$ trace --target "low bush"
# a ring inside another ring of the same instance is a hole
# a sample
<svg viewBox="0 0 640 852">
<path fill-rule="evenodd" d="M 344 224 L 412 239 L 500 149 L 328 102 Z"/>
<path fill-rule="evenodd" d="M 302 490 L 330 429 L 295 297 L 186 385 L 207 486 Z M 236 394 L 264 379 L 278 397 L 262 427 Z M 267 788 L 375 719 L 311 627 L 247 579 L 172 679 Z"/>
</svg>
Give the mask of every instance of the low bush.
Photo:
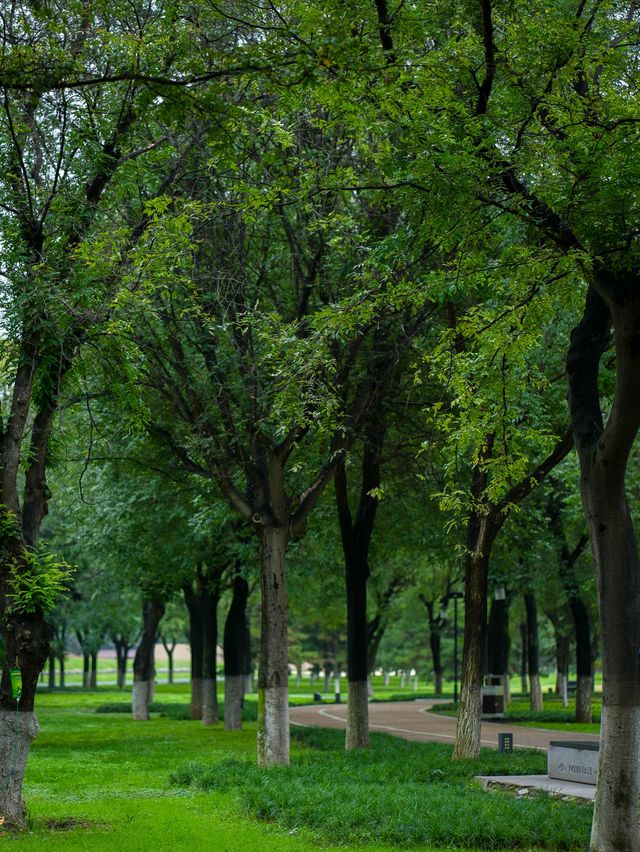
<svg viewBox="0 0 640 852">
<path fill-rule="evenodd" d="M 337 844 L 379 842 L 405 847 L 420 844 L 482 849 L 540 848 L 558 850 L 583 849 L 590 832 L 591 806 L 577 802 L 559 801 L 541 793 L 520 799 L 506 792 L 484 792 L 473 778 L 479 774 L 520 774 L 545 773 L 547 756 L 537 751 L 521 751 L 507 755 L 485 749 L 477 760 L 452 762 L 450 745 L 411 743 L 382 734 L 373 735 L 371 750 L 346 753 L 343 748 L 344 733 L 310 728 L 295 730 L 293 736 L 303 748 L 290 767 L 275 767 L 261 771 L 248 761 L 229 760 L 213 765 L 190 763 L 172 774 L 173 783 L 202 790 L 217 789 L 234 790 L 250 813 L 263 820 L 276 821 L 292 831 L 303 827 L 315 831 L 320 840 Z"/>
</svg>

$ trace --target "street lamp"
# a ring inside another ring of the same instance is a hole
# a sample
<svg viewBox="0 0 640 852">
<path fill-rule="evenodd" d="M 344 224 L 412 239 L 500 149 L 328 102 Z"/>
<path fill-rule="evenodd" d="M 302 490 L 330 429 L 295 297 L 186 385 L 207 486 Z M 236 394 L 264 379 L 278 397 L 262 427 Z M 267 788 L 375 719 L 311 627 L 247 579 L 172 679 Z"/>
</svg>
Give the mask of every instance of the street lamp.
<svg viewBox="0 0 640 852">
<path fill-rule="evenodd" d="M 458 703 L 458 600 L 464 598 L 464 593 L 457 591 L 449 592 L 449 597 L 454 599 L 454 703 Z"/>
</svg>

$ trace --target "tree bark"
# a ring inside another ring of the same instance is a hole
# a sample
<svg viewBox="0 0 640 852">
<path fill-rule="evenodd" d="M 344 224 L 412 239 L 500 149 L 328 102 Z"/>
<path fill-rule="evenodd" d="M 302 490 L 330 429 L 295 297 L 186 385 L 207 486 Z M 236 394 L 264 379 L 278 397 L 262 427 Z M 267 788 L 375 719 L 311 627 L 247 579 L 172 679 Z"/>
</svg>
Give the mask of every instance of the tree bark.
<svg viewBox="0 0 640 852">
<path fill-rule="evenodd" d="M 26 827 L 25 818 L 26 811 L 22 795 L 22 787 L 25 768 L 30 746 L 39 729 L 34 710 L 35 695 L 39 676 L 49 656 L 49 627 L 40 611 L 32 615 L 13 612 L 4 609 L 5 658 L 0 683 L 0 815 L 5 817 L 5 828 L 22 829 Z M 19 667 L 22 679 L 22 694 L 18 702 L 12 697 L 10 671 L 13 666 Z M 6 570 L 0 570 L 1 583 L 0 599 L 7 602 Z"/>
<path fill-rule="evenodd" d="M 4 817 L 4 828 L 25 828 L 26 810 L 22 794 L 23 781 L 29 749 L 39 730 L 39 724 L 33 711 L 14 711 L 0 710 L 0 816 Z"/>
<path fill-rule="evenodd" d="M 202 690 L 202 716 L 201 720 L 203 725 L 217 724 L 219 720 L 217 686 L 217 610 L 220 592 L 219 579 L 209 577 L 203 592 L 203 618 L 202 622 L 203 632 L 203 657 Z"/>
<path fill-rule="evenodd" d="M 200 595 L 200 588 L 196 592 L 190 585 L 186 585 L 182 588 L 189 616 L 189 637 L 191 657 L 190 667 L 191 671 L 191 720 L 202 720 L 202 687 L 203 665 L 203 637 L 202 614 Z M 201 565 L 197 569 L 201 574 Z"/>
<path fill-rule="evenodd" d="M 52 650 L 49 655 L 48 666 L 48 688 L 51 690 L 55 689 L 56 683 L 56 672 L 55 668 L 56 664 L 56 659 L 55 655 Z"/>
<path fill-rule="evenodd" d="M 90 653 L 90 672 L 89 689 L 97 689 L 97 680 L 98 658 L 98 652 L 94 651 Z"/>
<path fill-rule="evenodd" d="M 288 657 L 286 572 L 285 561 L 288 533 L 287 526 L 276 526 L 266 521 L 260 531 L 261 579 L 262 606 L 261 611 L 261 639 L 258 684 L 258 706 L 259 710 L 257 747 L 258 765 L 262 767 L 279 764 L 285 765 L 289 763 Z"/>
<path fill-rule="evenodd" d="M 142 635 L 136 653 L 133 666 L 134 674 L 134 680 L 132 694 L 132 717 L 134 721 L 149 721 L 149 704 L 151 699 L 154 674 L 154 648 L 158 633 L 158 628 L 165 609 L 164 602 L 149 599 L 143 602 L 143 622 Z"/>
<path fill-rule="evenodd" d="M 434 683 L 435 695 L 439 697 L 442 693 L 443 683 L 442 655 L 441 654 L 441 640 L 442 620 L 440 615 L 435 610 L 435 601 L 426 598 L 426 596 L 421 595 L 420 597 L 427 610 L 429 626 L 429 639 L 432 661 L 432 666 L 434 674 Z"/>
<path fill-rule="evenodd" d="M 527 640 L 530 701 L 531 711 L 541 711 L 543 707 L 543 702 L 539 668 L 539 641 L 536 598 L 532 592 L 528 592 L 524 595 L 527 620 Z"/>
<path fill-rule="evenodd" d="M 557 620 L 553 620 L 550 613 L 547 613 L 554 626 L 554 635 L 556 650 L 556 686 L 555 690 L 556 694 L 561 700 L 563 708 L 568 706 L 568 683 L 570 648 L 570 637 L 561 627 Z"/>
<path fill-rule="evenodd" d="M 626 472 L 629 454 L 640 426 L 640 281 L 626 273 L 622 280 L 596 268 L 593 286 L 588 291 L 583 317 L 573 332 L 567 362 L 570 410 L 581 470 L 580 488 L 595 566 L 600 607 L 603 667 L 603 714 L 600 741 L 598 778 L 590 847 L 593 852 L 640 849 L 640 687 L 640 560 L 626 493 Z M 616 384 L 608 421 L 603 423 L 598 383 L 599 362 L 607 345 L 611 321 L 615 330 Z"/>
<path fill-rule="evenodd" d="M 337 464 L 334 481 L 336 502 L 344 558 L 347 611 L 347 652 L 348 708 L 345 746 L 347 750 L 369 748 L 368 701 L 368 676 L 370 671 L 368 622 L 367 617 L 367 585 L 370 574 L 369 552 L 379 500 L 374 495 L 374 490 L 380 486 L 380 456 L 384 435 L 384 428 L 379 418 L 368 424 L 363 445 L 360 478 L 360 493 L 355 519 L 352 515 L 349 503 L 348 486 L 344 458 Z"/>
<path fill-rule="evenodd" d="M 176 642 L 170 642 L 163 636 L 161 636 L 161 640 L 166 654 L 167 654 L 167 661 L 168 669 L 167 680 L 168 684 L 173 684 L 174 680 L 174 662 L 173 658 Z"/>
<path fill-rule="evenodd" d="M 485 647 L 487 607 L 487 591 L 490 538 L 488 530 L 481 534 L 479 529 L 474 547 L 467 555 L 465 581 L 465 616 L 460 697 L 453 759 L 477 757 L 480 752 L 482 701 L 482 692 L 485 664 Z"/>
<path fill-rule="evenodd" d="M 247 617 L 246 610 L 250 586 L 237 570 L 233 579 L 233 593 L 224 628 L 224 670 L 225 682 L 224 705 L 224 726 L 227 731 L 241 730 L 242 725 L 242 707 L 246 652 Z"/>
<path fill-rule="evenodd" d="M 124 689 L 126 682 L 126 675 L 128 655 L 130 648 L 127 640 L 121 637 L 111 637 L 116 650 L 117 678 L 117 689 Z"/>
<path fill-rule="evenodd" d="M 527 675 L 528 667 L 528 639 L 527 626 L 526 621 L 519 624 L 521 643 L 521 662 L 520 666 L 521 688 L 521 692 L 524 696 L 528 691 Z"/>
<path fill-rule="evenodd" d="M 592 665 L 591 631 L 589 615 L 586 605 L 582 597 L 576 594 L 570 598 L 569 603 L 574 621 L 576 636 L 576 722 L 588 724 L 592 723 L 592 704 L 593 688 Z"/>
<path fill-rule="evenodd" d="M 82 677 L 83 689 L 87 690 L 91 689 L 90 657 L 90 654 L 87 652 L 83 652 L 83 675 Z"/>
</svg>

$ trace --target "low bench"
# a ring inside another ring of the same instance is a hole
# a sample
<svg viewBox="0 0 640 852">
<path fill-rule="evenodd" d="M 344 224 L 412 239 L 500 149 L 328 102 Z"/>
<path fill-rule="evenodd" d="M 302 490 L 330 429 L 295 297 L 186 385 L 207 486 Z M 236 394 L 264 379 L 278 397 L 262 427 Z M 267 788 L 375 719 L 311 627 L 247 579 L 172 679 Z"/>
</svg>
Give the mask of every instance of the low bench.
<svg viewBox="0 0 640 852">
<path fill-rule="evenodd" d="M 598 743 L 589 741 L 550 741 L 548 752 L 548 777 L 553 779 L 582 783 L 592 785 L 596 784 L 599 749 Z"/>
</svg>

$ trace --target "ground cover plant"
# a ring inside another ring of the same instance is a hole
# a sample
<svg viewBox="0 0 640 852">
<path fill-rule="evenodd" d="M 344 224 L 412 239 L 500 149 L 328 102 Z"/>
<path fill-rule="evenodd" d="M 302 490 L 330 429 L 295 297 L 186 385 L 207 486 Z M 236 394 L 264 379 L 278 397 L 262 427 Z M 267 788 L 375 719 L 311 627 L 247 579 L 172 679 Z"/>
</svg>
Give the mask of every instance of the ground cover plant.
<svg viewBox="0 0 640 852">
<path fill-rule="evenodd" d="M 97 706 L 122 699 L 122 693 L 103 689 L 96 692 L 58 692 L 39 695 L 41 732 L 35 741 L 24 785 L 28 807 L 28 831 L 14 834 L 0 832 L 0 846 L 18 850 L 40 850 L 54 846 L 67 850 L 124 850 L 169 852 L 248 849 L 309 851 L 319 847 L 310 834 L 301 831 L 291 835 L 287 830 L 248 818 L 228 791 L 201 792 L 181 789 L 169 784 L 169 771 L 181 762 L 206 756 L 208 760 L 254 759 L 256 726 L 251 722 L 243 732 L 225 733 L 220 726 L 203 726 L 198 722 L 180 722 L 154 713 L 150 722 L 133 722 L 127 713 L 95 713 Z M 159 701 L 176 706 L 188 705 L 188 685 L 156 688 Z M 366 850 L 381 850 L 385 847 L 367 846 Z"/>
<path fill-rule="evenodd" d="M 450 745 L 409 743 L 383 734 L 372 735 L 370 751 L 343 752 L 343 732 L 317 729 L 294 729 L 294 741 L 306 748 L 290 768 L 274 767 L 262 772 L 244 760 L 186 764 L 171 775 L 175 784 L 194 790 L 233 790 L 249 813 L 267 821 L 275 821 L 291 830 L 312 829 L 322 841 L 330 839 L 341 844 L 379 842 L 401 847 L 422 846 L 489 849 L 549 848 L 558 850 L 584 848 L 591 820 L 591 806 L 576 802 L 559 802 L 541 793 L 522 801 L 505 792 L 485 793 L 474 780 L 476 774 L 525 774 L 546 772 L 546 755 L 532 751 L 506 755 L 484 749 L 479 759 L 452 764 Z"/>
<path fill-rule="evenodd" d="M 0 837 L 11 849 L 40 850 L 54 842 L 58 848 L 73 850 L 244 850 L 300 850 L 345 848 L 365 852 L 385 852 L 398 845 L 442 850 L 517 849 L 584 849 L 590 818 L 590 806 L 553 800 L 543 796 L 522 802 L 507 794 L 481 792 L 470 779 L 477 772 L 543 771 L 544 755 L 520 752 L 509 759 L 490 751 L 473 764 L 451 764 L 447 747 L 413 744 L 376 734 L 370 753 L 343 753 L 343 731 L 294 729 L 291 768 L 275 767 L 265 772 L 255 769 L 255 723 L 249 721 L 243 731 L 227 734 L 219 727 L 174 718 L 188 703 L 188 685 L 156 686 L 156 699 L 164 714 L 152 712 L 151 722 L 133 722 L 128 713 L 95 711 L 124 704 L 123 693 L 108 689 L 43 693 L 40 697 L 42 732 L 35 741 L 26 781 L 29 822 L 28 832 Z"/>
</svg>

